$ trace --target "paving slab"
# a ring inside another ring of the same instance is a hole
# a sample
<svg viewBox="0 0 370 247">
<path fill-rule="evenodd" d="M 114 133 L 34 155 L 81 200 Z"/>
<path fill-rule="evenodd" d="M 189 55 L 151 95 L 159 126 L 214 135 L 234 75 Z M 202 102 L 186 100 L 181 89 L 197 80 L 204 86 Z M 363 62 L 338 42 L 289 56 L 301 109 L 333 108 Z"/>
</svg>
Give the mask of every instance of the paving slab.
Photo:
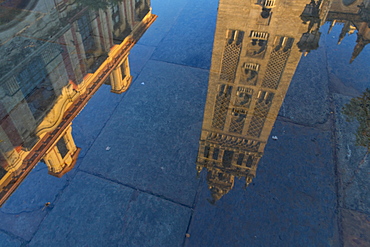
<svg viewBox="0 0 370 247">
<path fill-rule="evenodd" d="M 328 95 L 329 89 L 329 79 L 326 66 L 327 62 L 325 47 L 325 40 L 320 38 L 320 47 L 316 50 L 311 51 L 305 58 L 303 55 L 296 69 L 296 71 L 292 79 L 284 101 L 280 110 L 279 115 L 288 118 L 296 123 L 308 126 L 316 126 L 327 122 L 330 113 L 329 104 L 330 103 Z"/>
<path fill-rule="evenodd" d="M 119 103 L 125 95 L 125 93 L 121 94 L 110 93 L 111 87 L 108 85 L 102 85 L 98 91 L 94 95 L 88 103 L 88 106 L 84 108 L 81 112 L 73 121 L 72 127 L 72 131 L 76 145 L 82 149 L 79 156 L 80 159 L 84 157 L 86 153 L 94 142 L 101 130 L 105 125 Z M 75 164 L 78 168 L 79 163 Z"/>
<path fill-rule="evenodd" d="M 167 247 L 181 246 L 185 237 L 191 213 L 191 209 L 157 197 L 144 193 L 137 192 L 130 203 L 127 213 L 126 226 L 122 234 L 126 236 L 121 246 L 160 246 Z"/>
<path fill-rule="evenodd" d="M 358 125 L 357 121 L 351 122 L 346 121 L 346 117 L 342 111 L 343 106 L 349 102 L 352 97 L 334 94 L 335 110 L 335 123 L 337 160 L 338 168 L 338 172 L 340 175 L 340 197 L 342 205 L 341 206 L 347 209 L 356 210 L 370 215 L 370 162 L 367 156 L 367 148 L 356 145 L 356 134 Z"/>
<path fill-rule="evenodd" d="M 330 141 L 331 133 L 286 122 L 277 121 L 271 135 L 279 136 L 277 142 L 271 139 L 267 145 L 257 171 L 257 176 L 248 188 L 244 190 L 244 181 L 236 179 L 235 188 L 213 205 L 205 199 L 211 198 L 210 193 L 205 183 L 203 183 L 191 223 L 186 246 L 325 246 L 338 246 L 336 203 L 335 177 L 332 151 Z"/>
<path fill-rule="evenodd" d="M 201 129 L 208 77 L 208 71 L 155 61 L 149 61 L 125 97 L 115 111 L 81 164 L 81 169 L 144 191 L 152 193 L 189 206 L 193 204 L 194 196 L 198 182 L 195 175 L 194 165 L 197 155 L 198 143 Z"/>
<path fill-rule="evenodd" d="M 158 46 L 153 55 L 152 59 L 194 67 L 208 69 L 210 68 L 211 57 L 213 45 L 213 41 L 217 14 L 218 0 L 189 0 L 183 11 L 181 13 L 177 21 L 167 35 Z"/>
<path fill-rule="evenodd" d="M 366 247 L 370 245 L 370 234 L 369 236 L 370 228 L 370 217 L 368 214 L 364 214 L 353 210 L 342 209 L 341 214 L 343 218 L 343 232 L 344 246 L 351 246 Z"/>
<path fill-rule="evenodd" d="M 18 247 L 22 245 L 22 242 L 17 239 L 14 238 L 2 232 L 0 232 L 0 246 L 9 247 Z"/>
<path fill-rule="evenodd" d="M 131 49 L 129 57 L 130 71 L 135 80 L 137 76 L 141 71 L 149 59 L 152 55 L 154 51 L 155 47 L 137 44 Z"/>
<path fill-rule="evenodd" d="M 343 112 L 343 108 L 352 98 L 361 95 L 369 85 L 370 68 L 367 59 L 370 54 L 368 49 L 364 49 L 351 65 L 349 62 L 356 39 L 356 35 L 346 36 L 343 40 L 340 45 L 335 45 L 336 37 L 341 32 L 338 27 L 333 34 L 326 37 L 327 43 L 327 53 L 328 57 L 336 57 L 336 59 L 328 59 L 328 68 L 330 75 L 330 90 L 332 99 L 334 116 L 334 123 L 333 128 L 335 147 L 338 182 L 338 195 L 339 211 L 341 226 L 342 241 L 344 246 L 370 246 L 370 239 L 367 237 L 370 231 L 369 227 L 370 207 L 370 171 L 369 160 L 366 147 L 356 145 L 356 136 L 359 123 L 355 121 L 348 122 Z"/>
<path fill-rule="evenodd" d="M 139 40 L 138 44 L 146 45 L 151 46 L 157 46 L 161 41 L 167 34 L 174 24 L 178 18 L 185 5 L 190 1 L 188 0 L 155 0 L 151 1 L 152 13 L 158 16 L 156 20 L 146 32 L 144 36 Z"/>
<path fill-rule="evenodd" d="M 123 186 L 85 173 L 79 172 L 58 201 L 48 216 L 42 223 L 39 229 L 28 246 L 114 246 L 123 241 L 122 229 L 124 229 L 127 206 L 133 191 L 132 189 Z"/>
<path fill-rule="evenodd" d="M 31 172 L 26 179 L 0 209 L 0 229 L 13 234 L 28 241 L 33 237 L 44 217 L 48 214 L 49 210 L 48 208 L 44 208 L 45 203 L 49 202 L 54 203 L 60 193 L 64 188 L 68 182 L 68 177 L 58 178 L 49 175 L 45 164 L 39 163 Z"/>
</svg>

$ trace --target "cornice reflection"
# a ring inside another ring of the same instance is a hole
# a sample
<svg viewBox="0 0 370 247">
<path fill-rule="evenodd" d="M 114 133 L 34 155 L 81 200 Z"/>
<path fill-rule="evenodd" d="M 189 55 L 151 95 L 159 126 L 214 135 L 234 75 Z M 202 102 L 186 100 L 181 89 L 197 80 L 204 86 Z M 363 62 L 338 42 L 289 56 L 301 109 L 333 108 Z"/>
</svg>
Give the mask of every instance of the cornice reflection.
<svg viewBox="0 0 370 247">
<path fill-rule="evenodd" d="M 241 4 L 237 1 L 225 1 L 221 0 L 219 6 L 208 92 L 196 166 L 198 174 L 206 167 L 207 173 L 207 181 L 212 197 L 213 204 L 233 188 L 235 178 L 244 178 L 247 187 L 256 175 L 258 164 L 260 160 L 288 88 L 302 54 L 306 55 L 311 51 L 318 48 L 321 36 L 320 27 L 328 21 L 330 24 L 329 33 L 335 24 L 344 24 L 337 44 L 348 34 L 352 33 L 356 30 L 358 36 L 352 57 L 348 58 L 350 63 L 357 57 L 368 42 L 368 24 L 365 17 L 370 9 L 368 1 L 357 1 L 325 0 L 315 1 L 299 0 L 287 2 L 269 0 L 251 1 Z"/>
<path fill-rule="evenodd" d="M 2 8 L 11 9 L 15 14 L 2 17 L 9 19 L 0 22 L 1 58 L 0 75 L 1 79 L 0 92 L 0 205 L 5 201 L 37 163 L 42 159 L 47 164 L 50 174 L 59 177 L 73 168 L 80 150 L 73 141 L 71 123 L 74 117 L 80 112 L 100 86 L 104 83 L 110 84 L 112 93 L 121 93 L 127 90 L 131 82 L 128 54 L 133 46 L 156 18 L 151 12 L 149 0 L 106 1 L 94 0 L 80 0 L 76 1 L 60 0 L 51 2 L 44 0 L 32 1 L 14 6 L 5 2 L 1 3 Z"/>
</svg>

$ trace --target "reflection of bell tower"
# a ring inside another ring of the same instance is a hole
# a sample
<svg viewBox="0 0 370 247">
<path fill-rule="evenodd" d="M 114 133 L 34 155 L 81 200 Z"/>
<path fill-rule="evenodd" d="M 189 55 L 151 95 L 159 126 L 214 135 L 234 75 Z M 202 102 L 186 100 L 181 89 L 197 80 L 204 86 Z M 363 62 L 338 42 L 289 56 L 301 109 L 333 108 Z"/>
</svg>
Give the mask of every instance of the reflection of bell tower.
<svg viewBox="0 0 370 247">
<path fill-rule="evenodd" d="M 295 44 L 305 30 L 305 26 L 299 17 L 305 4 L 304 0 L 285 2 L 270 0 L 261 0 L 256 3 L 249 1 L 241 4 L 237 1 L 229 1 L 221 0 L 219 6 L 208 92 L 197 161 L 197 170 L 199 174 L 204 167 L 208 170 L 207 180 L 213 203 L 229 192 L 233 187 L 235 177 L 239 178 L 244 177 L 247 187 L 256 175 L 257 167 L 278 113 L 301 55 Z"/>
</svg>

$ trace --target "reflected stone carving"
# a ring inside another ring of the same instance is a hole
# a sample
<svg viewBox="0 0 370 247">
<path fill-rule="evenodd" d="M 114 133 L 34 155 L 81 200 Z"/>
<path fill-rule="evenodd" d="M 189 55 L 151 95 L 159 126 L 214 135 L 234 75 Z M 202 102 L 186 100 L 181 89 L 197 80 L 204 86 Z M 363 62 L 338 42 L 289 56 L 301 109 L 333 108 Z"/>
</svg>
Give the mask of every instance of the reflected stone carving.
<svg viewBox="0 0 370 247">
<path fill-rule="evenodd" d="M 53 108 L 48 113 L 43 120 L 36 129 L 35 131 L 36 135 L 40 138 L 48 132 L 52 131 L 58 124 L 62 121 L 64 113 L 69 106 L 73 104 L 73 99 L 75 99 L 79 94 L 74 90 L 72 85 L 71 84 L 62 89 L 62 93 L 56 101 Z"/>
<path fill-rule="evenodd" d="M 263 126 L 267 116 L 273 100 L 274 94 L 267 91 L 259 91 L 257 98 L 257 102 L 254 110 L 254 114 L 251 121 L 248 131 L 248 135 L 255 137 L 259 137 L 261 133 Z"/>
<path fill-rule="evenodd" d="M 12 96 L 20 90 L 20 88 L 15 77 L 13 76 L 12 76 L 1 85 L 3 91 L 4 89 L 5 94 L 9 96 Z"/>
<path fill-rule="evenodd" d="M 230 127 L 229 131 L 241 134 L 242 133 L 245 122 L 246 117 L 248 112 L 243 109 L 239 109 L 233 108 L 232 111 L 232 116 L 231 120 Z"/>
<path fill-rule="evenodd" d="M 259 5 L 263 6 L 265 8 L 270 9 L 275 7 L 276 5 L 276 0 L 259 0 L 257 1 Z"/>
<path fill-rule="evenodd" d="M 248 44 L 246 56 L 254 58 L 260 58 L 260 59 L 264 58 L 265 52 L 266 52 L 269 34 L 267 32 L 251 31 L 250 36 L 250 43 Z"/>
<path fill-rule="evenodd" d="M 235 177 L 230 174 L 225 173 L 221 170 L 217 169 L 212 169 L 207 175 L 208 187 L 211 193 L 212 198 L 213 199 L 208 201 L 212 204 L 213 204 L 232 189 L 234 185 L 234 178 Z"/>
<path fill-rule="evenodd" d="M 262 11 L 260 14 L 260 18 L 257 22 L 257 24 L 262 25 L 269 25 L 272 14 L 272 7 L 273 9 L 276 5 L 275 0 L 257 0 L 257 2 L 256 4 L 261 6 L 262 7 Z"/>
<path fill-rule="evenodd" d="M 241 148 L 246 149 L 257 152 L 259 148 L 260 144 L 260 142 L 255 140 L 238 137 L 222 134 L 214 132 L 205 132 L 206 134 L 206 140 L 211 143 L 217 143 L 222 146 L 227 146 Z"/>
<path fill-rule="evenodd" d="M 72 129 L 71 124 L 56 142 L 46 153 L 43 159 L 49 170 L 49 174 L 57 177 L 61 177 L 73 168 L 77 160 L 78 155 L 80 151 L 80 148 L 77 148 L 74 142 L 72 135 Z"/>
<path fill-rule="evenodd" d="M 236 93 L 235 106 L 239 106 L 247 108 L 249 108 L 252 98 L 254 90 L 250 88 L 240 87 L 238 87 Z"/>
<path fill-rule="evenodd" d="M 216 101 L 214 109 L 212 125 L 215 128 L 222 130 L 224 127 L 227 113 L 231 97 L 232 87 L 224 84 L 220 86 L 219 91 L 219 92 L 216 97 Z"/>
<path fill-rule="evenodd" d="M 260 66 L 259 64 L 249 63 L 244 63 L 240 70 L 242 70 L 240 82 L 241 84 L 256 85 L 258 78 L 258 73 Z"/>
<path fill-rule="evenodd" d="M 276 37 L 277 43 L 272 52 L 268 63 L 264 78 L 263 79 L 262 86 L 268 88 L 277 89 L 281 77 L 284 71 L 294 40 L 293 38 L 283 37 Z"/>
<path fill-rule="evenodd" d="M 235 78 L 235 75 L 239 58 L 242 46 L 242 42 L 244 34 L 245 33 L 237 30 L 228 30 L 227 33 L 227 40 L 225 46 L 223 55 L 221 68 L 220 79 L 223 80 L 230 82 L 233 82 Z"/>
</svg>

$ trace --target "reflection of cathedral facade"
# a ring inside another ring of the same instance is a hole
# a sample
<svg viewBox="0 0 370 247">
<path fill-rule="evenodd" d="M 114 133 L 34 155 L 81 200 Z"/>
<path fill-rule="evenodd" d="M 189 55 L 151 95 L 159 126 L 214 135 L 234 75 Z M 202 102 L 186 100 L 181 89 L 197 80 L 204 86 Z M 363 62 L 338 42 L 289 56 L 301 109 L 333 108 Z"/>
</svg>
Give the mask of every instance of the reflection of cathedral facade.
<svg viewBox="0 0 370 247">
<path fill-rule="evenodd" d="M 83 108 L 102 83 L 109 81 L 112 92 L 119 93 L 126 91 L 131 82 L 128 58 L 129 51 L 155 19 L 155 15 L 151 14 L 149 0 L 127 0 L 108 5 L 104 10 L 81 4 L 77 1 L 61 0 L 51 2 L 39 0 L 38 4 L 43 6 L 44 13 L 32 11 L 25 17 L 34 22 L 25 28 L 12 22 L 0 26 L 1 45 L 0 52 L 2 58 L 0 69 L 0 205 L 4 202 L 36 164 L 42 159 L 47 164 L 50 174 L 60 177 L 74 167 L 79 151 L 72 138 L 71 121 Z M 32 7 L 37 9 L 38 5 Z"/>
<path fill-rule="evenodd" d="M 326 0 L 312 1 L 302 0 L 290 1 L 268 0 L 248 1 L 242 2 L 234 0 L 228 1 L 220 0 L 208 92 L 197 161 L 197 170 L 199 174 L 203 168 L 207 168 L 207 181 L 214 203 L 233 188 L 235 177 L 239 178 L 243 177 L 247 187 L 256 175 L 257 167 L 289 85 L 302 54 L 318 48 L 320 36 L 319 28 L 327 21 L 331 22 L 332 26 L 336 23 L 343 23 L 342 33 L 339 38 L 339 42 L 348 33 L 358 30 L 357 44 L 351 62 L 369 41 L 369 26 L 364 20 L 365 13 L 370 13 L 370 1 L 346 0 Z"/>
<path fill-rule="evenodd" d="M 319 31 L 320 26 L 327 22 L 330 22 L 329 33 L 335 25 L 342 25 L 342 29 L 338 39 L 338 44 L 340 44 L 344 37 L 348 34 L 352 34 L 357 30 L 357 37 L 356 44 L 353 51 L 352 56 L 349 60 L 351 64 L 354 60 L 361 52 L 366 45 L 370 43 L 370 29 L 369 25 L 370 21 L 370 0 L 321 0 L 319 1 L 311 1 L 311 3 L 307 4 L 301 16 L 302 20 L 308 23 L 308 28 L 307 32 L 303 34 L 298 44 L 299 48 L 306 53 L 312 50 L 317 49 L 321 33 Z"/>
</svg>

